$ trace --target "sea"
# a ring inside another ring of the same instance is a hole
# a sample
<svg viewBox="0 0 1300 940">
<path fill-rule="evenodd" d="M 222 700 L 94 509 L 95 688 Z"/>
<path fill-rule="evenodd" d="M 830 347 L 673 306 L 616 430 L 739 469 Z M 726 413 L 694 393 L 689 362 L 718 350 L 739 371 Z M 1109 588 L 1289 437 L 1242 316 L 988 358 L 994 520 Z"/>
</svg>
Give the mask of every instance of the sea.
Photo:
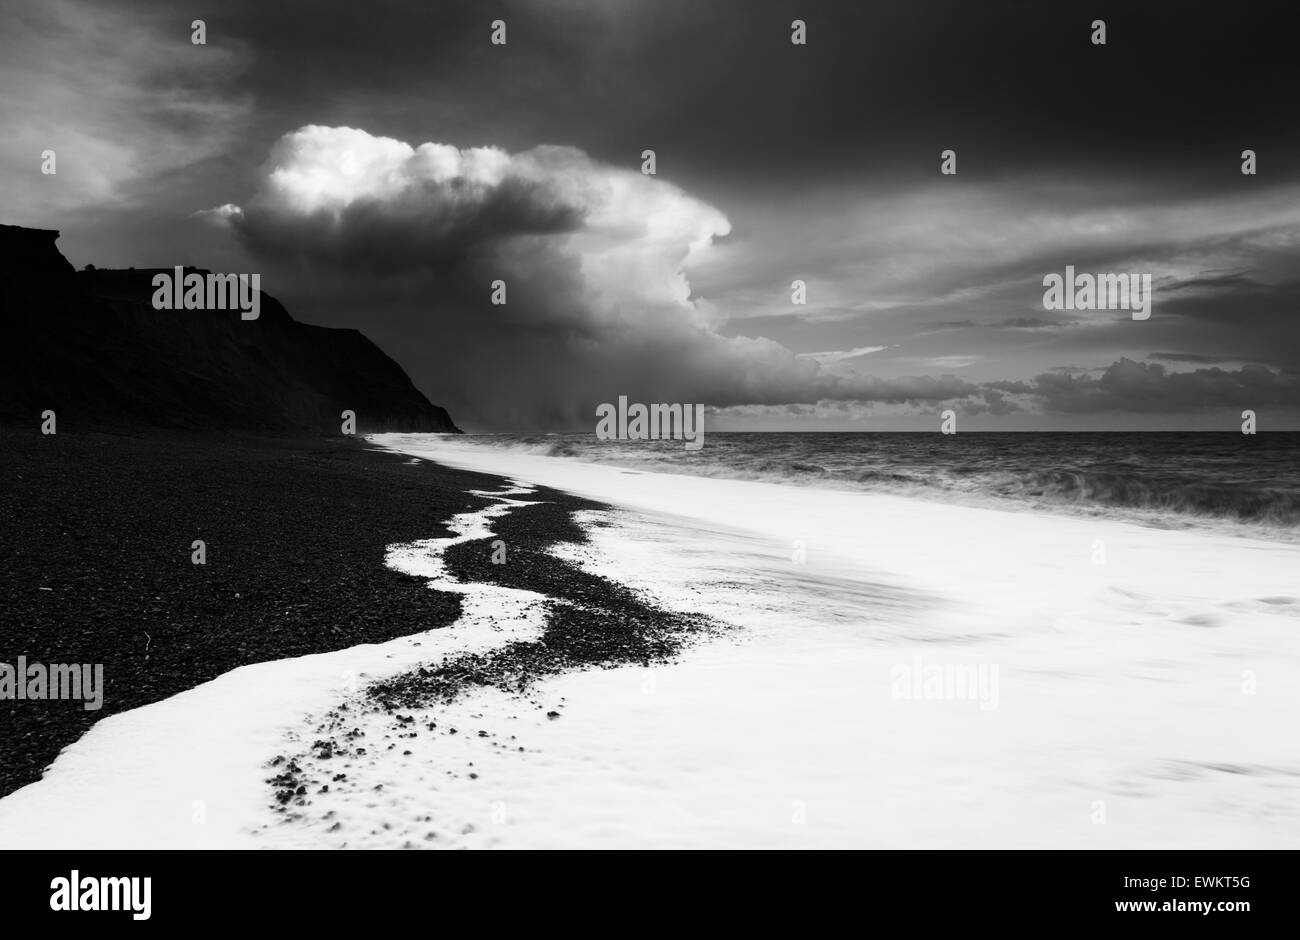
<svg viewBox="0 0 1300 940">
<path fill-rule="evenodd" d="M 601 441 L 592 434 L 479 434 L 459 439 L 474 446 L 659 472 L 845 490 L 859 490 L 975 504 L 1126 518 L 1149 525 L 1172 527 L 1232 523 L 1269 537 L 1300 537 L 1300 433 L 1140 432 L 1116 433 L 883 433 L 875 432 L 803 433 L 709 432 L 700 451 L 688 451 L 680 441 Z"/>
</svg>

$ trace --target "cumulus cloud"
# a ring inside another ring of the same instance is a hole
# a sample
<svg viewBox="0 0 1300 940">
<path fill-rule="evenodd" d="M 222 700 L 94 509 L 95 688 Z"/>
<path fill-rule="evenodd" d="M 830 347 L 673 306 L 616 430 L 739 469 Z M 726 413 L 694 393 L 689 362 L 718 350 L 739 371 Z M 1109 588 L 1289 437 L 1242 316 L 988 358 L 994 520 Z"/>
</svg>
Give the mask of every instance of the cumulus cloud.
<svg viewBox="0 0 1300 940">
<path fill-rule="evenodd" d="M 275 146 L 265 168 L 260 190 L 247 207 L 222 206 L 209 214 L 226 218 L 253 249 L 266 255 L 298 256 L 364 273 L 391 273 L 451 264 L 498 240 L 524 236 L 577 232 L 602 195 L 591 186 L 581 153 L 563 148 L 542 147 L 516 157 L 492 147 L 463 149 L 429 142 L 414 148 L 404 142 L 345 127 L 307 126 L 283 137 Z M 692 222 L 726 231 L 726 221 L 719 215 L 712 219 L 695 218 Z"/>
<path fill-rule="evenodd" d="M 732 226 L 720 210 L 663 180 L 595 161 L 576 148 L 545 145 L 514 154 L 496 147 L 461 148 L 442 143 L 411 144 L 352 128 L 308 125 L 286 135 L 274 146 L 250 200 L 206 211 L 267 265 L 292 268 L 292 282 L 315 285 L 298 315 L 361 327 L 403 364 L 422 388 L 471 428 L 588 427 L 597 404 L 623 395 L 642 402 L 702 402 L 719 414 L 738 408 L 826 407 L 829 401 L 930 411 L 950 405 L 971 414 L 1174 411 L 1242 401 L 1296 402 L 1296 376 L 1253 365 L 1234 373 L 1216 369 L 1172 373 L 1157 363 L 1122 359 L 1098 374 L 1046 372 L 1026 381 L 977 381 L 944 374 L 884 378 L 864 374 L 852 360 L 874 358 L 878 345 L 799 355 L 771 339 L 721 335 L 722 315 L 691 289 L 690 273 L 707 267 Z M 970 367 L 980 355 L 915 356 L 920 369 L 939 371 Z M 1005 328 L 1041 330 L 1040 317 L 1002 319 Z M 490 302 L 495 281 L 506 284 L 506 304 Z"/>
<path fill-rule="evenodd" d="M 352 128 L 307 126 L 285 135 L 274 147 L 253 197 L 243 206 L 227 204 L 204 214 L 228 228 L 260 259 L 310 267 L 336 303 L 345 295 L 371 318 L 364 326 L 380 340 L 400 336 L 400 348 L 389 345 L 423 387 L 472 422 L 516 426 L 589 425 L 596 404 L 626 393 L 635 400 L 703 402 L 711 406 L 813 402 L 829 398 L 931 399 L 970 387 L 955 380 L 919 378 L 883 381 L 853 373 L 825 371 L 815 357 L 800 357 L 771 339 L 719 336 L 720 316 L 706 300 L 692 293 L 687 271 L 707 260 L 715 241 L 730 233 L 725 214 L 671 184 L 630 169 L 600 164 L 573 147 L 543 146 L 515 154 L 493 147 L 463 149 L 433 142 L 417 146 Z M 491 284 L 506 282 L 506 304 L 491 304 Z"/>
</svg>

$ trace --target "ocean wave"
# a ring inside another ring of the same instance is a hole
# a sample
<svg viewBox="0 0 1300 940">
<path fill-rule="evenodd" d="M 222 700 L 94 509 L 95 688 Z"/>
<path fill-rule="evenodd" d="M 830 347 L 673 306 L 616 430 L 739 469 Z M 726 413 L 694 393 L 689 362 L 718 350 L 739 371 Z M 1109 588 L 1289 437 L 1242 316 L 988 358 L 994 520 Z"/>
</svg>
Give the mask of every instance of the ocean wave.
<svg viewBox="0 0 1300 940">
<path fill-rule="evenodd" d="M 959 443 L 933 435 L 839 434 L 718 434 L 712 435 L 703 451 L 686 452 L 677 441 L 597 441 L 592 435 L 484 435 L 461 440 L 521 453 L 616 465 L 638 470 L 886 493 L 921 498 L 955 498 L 965 502 L 1030 505 L 1042 510 L 1115 516 L 1161 526 L 1227 522 L 1278 531 L 1290 539 L 1300 527 L 1300 487 L 1292 470 L 1300 456 L 1300 435 L 1277 435 L 1270 444 L 1243 443 L 1239 435 L 1190 434 L 1184 435 L 968 435 Z"/>
<path fill-rule="evenodd" d="M 1233 482 L 1216 483 L 1193 480 L 1152 479 L 1139 473 L 1091 472 L 1059 470 L 1046 470 L 999 481 L 989 488 L 994 494 L 1002 497 L 1042 499 L 1070 503 L 1165 512 L 1291 527 L 1300 526 L 1300 495 L 1273 487 L 1257 488 Z"/>
</svg>

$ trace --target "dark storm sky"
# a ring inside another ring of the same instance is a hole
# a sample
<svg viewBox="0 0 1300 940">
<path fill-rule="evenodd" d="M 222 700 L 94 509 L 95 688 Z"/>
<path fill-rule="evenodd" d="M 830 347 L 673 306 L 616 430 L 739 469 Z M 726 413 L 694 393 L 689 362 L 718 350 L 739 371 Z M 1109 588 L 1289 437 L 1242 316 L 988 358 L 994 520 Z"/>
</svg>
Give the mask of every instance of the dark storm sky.
<svg viewBox="0 0 1300 940">
<path fill-rule="evenodd" d="M 470 428 L 585 427 L 600 400 L 701 401 L 718 410 L 715 426 L 927 428 L 950 406 L 972 427 L 1236 427 L 1242 408 L 1259 411 L 1262 428 L 1300 427 L 1297 249 L 1300 245 L 1300 66 L 1281 3 L 816 2 L 810 1 L 218 3 L 209 11 L 152 3 L 59 1 L 8 6 L 0 16 L 1 141 L 2 222 L 61 228 L 63 249 L 78 266 L 196 264 L 227 271 L 255 271 L 300 320 L 361 327 L 407 368 L 420 387 Z M 1149 272 L 1156 287 L 1151 319 L 1134 322 L 1125 311 L 1044 311 L 1042 277 L 1071 265 L 1088 272 Z M 494 278 L 510 285 L 506 307 L 486 302 Z M 957 151 L 957 176 L 939 175 L 940 151 Z M 658 176 L 639 174 L 642 150 L 656 150 Z M 207 46 L 190 44 L 190 20 L 206 20 Z M 807 21 L 807 46 L 790 44 L 791 20 Z M 58 174 L 40 175 L 41 151 L 57 151 Z M 1258 175 L 1242 176 L 1240 152 L 1257 151 Z M 1092 20 L 1106 20 L 1107 45 L 1091 44 Z M 496 18 L 507 22 L 506 46 L 488 42 Z M 791 304 L 793 279 L 807 282 L 807 304 Z"/>
</svg>

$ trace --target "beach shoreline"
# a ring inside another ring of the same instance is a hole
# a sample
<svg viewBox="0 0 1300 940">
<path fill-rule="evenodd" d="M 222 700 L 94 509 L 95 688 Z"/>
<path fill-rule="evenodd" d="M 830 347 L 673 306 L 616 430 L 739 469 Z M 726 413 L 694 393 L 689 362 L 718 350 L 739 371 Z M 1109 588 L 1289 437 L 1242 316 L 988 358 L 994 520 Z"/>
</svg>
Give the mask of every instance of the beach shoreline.
<svg viewBox="0 0 1300 940">
<path fill-rule="evenodd" d="M 1300 548 L 1212 532 L 1153 529 L 1132 523 L 996 511 L 901 497 L 642 472 L 551 457 L 511 455 L 438 435 L 376 435 L 368 442 L 331 443 L 305 467 L 327 467 L 323 489 L 369 477 L 353 518 L 382 503 L 389 517 L 337 532 L 407 590 L 380 603 L 392 638 L 235 668 L 197 687 L 103 722 L 67 749 L 46 779 L 0 801 L 0 825 L 16 845 L 40 845 L 43 818 L 59 813 L 68 847 L 490 848 L 739 847 L 1280 847 L 1300 843 L 1300 814 L 1286 808 L 1300 773 L 1272 729 L 1300 712 L 1300 658 L 1288 652 L 1300 599 L 1289 593 Z M 458 616 L 436 629 L 408 629 L 411 591 L 455 607 Z M 196 827 L 189 809 L 198 803 L 209 821 Z"/>
<path fill-rule="evenodd" d="M 690 611 L 736 627 L 735 642 L 701 643 L 661 670 L 622 668 L 557 676 L 543 688 L 570 701 L 571 712 L 545 753 L 502 769 L 515 776 L 499 788 L 501 803 L 527 807 L 509 831 L 466 836 L 463 844 L 527 847 L 1055 847 L 1138 848 L 1279 847 L 1300 845 L 1300 815 L 1290 808 L 1300 770 L 1272 730 L 1300 715 L 1300 661 L 1290 643 L 1300 606 L 1293 584 L 1300 546 L 1206 529 L 1159 529 L 1132 521 L 945 504 L 935 500 L 643 471 L 476 445 L 471 437 L 375 435 L 375 442 L 447 464 L 561 489 L 617 508 L 601 524 L 591 519 L 581 562 L 673 610 Z M 476 720 L 491 733 L 513 720 L 480 701 Z"/>
<path fill-rule="evenodd" d="M 242 666 L 378 643 L 453 624 L 461 613 L 458 595 L 428 590 L 422 580 L 394 571 L 384 561 L 390 544 L 445 535 L 447 520 L 456 512 L 486 507 L 491 501 L 471 491 L 500 488 L 505 481 L 376 450 L 360 440 L 219 435 L 199 432 L 70 431 L 43 437 L 36 429 L 0 428 L 7 483 L 0 505 L 10 522 L 0 529 L 0 552 L 5 558 L 0 585 L 8 617 L 0 628 L 0 650 L 36 663 L 93 663 L 105 666 L 103 708 L 87 712 L 79 702 L 0 701 L 6 759 L 0 763 L 0 797 L 36 780 L 57 755 L 103 718 L 169 698 Z M 548 492 L 554 510 L 534 516 L 527 539 L 538 547 L 580 536 L 566 515 L 591 503 Z M 204 541 L 205 564 L 193 564 L 195 539 Z M 511 578 L 526 584 L 529 571 L 515 565 Z"/>
</svg>

